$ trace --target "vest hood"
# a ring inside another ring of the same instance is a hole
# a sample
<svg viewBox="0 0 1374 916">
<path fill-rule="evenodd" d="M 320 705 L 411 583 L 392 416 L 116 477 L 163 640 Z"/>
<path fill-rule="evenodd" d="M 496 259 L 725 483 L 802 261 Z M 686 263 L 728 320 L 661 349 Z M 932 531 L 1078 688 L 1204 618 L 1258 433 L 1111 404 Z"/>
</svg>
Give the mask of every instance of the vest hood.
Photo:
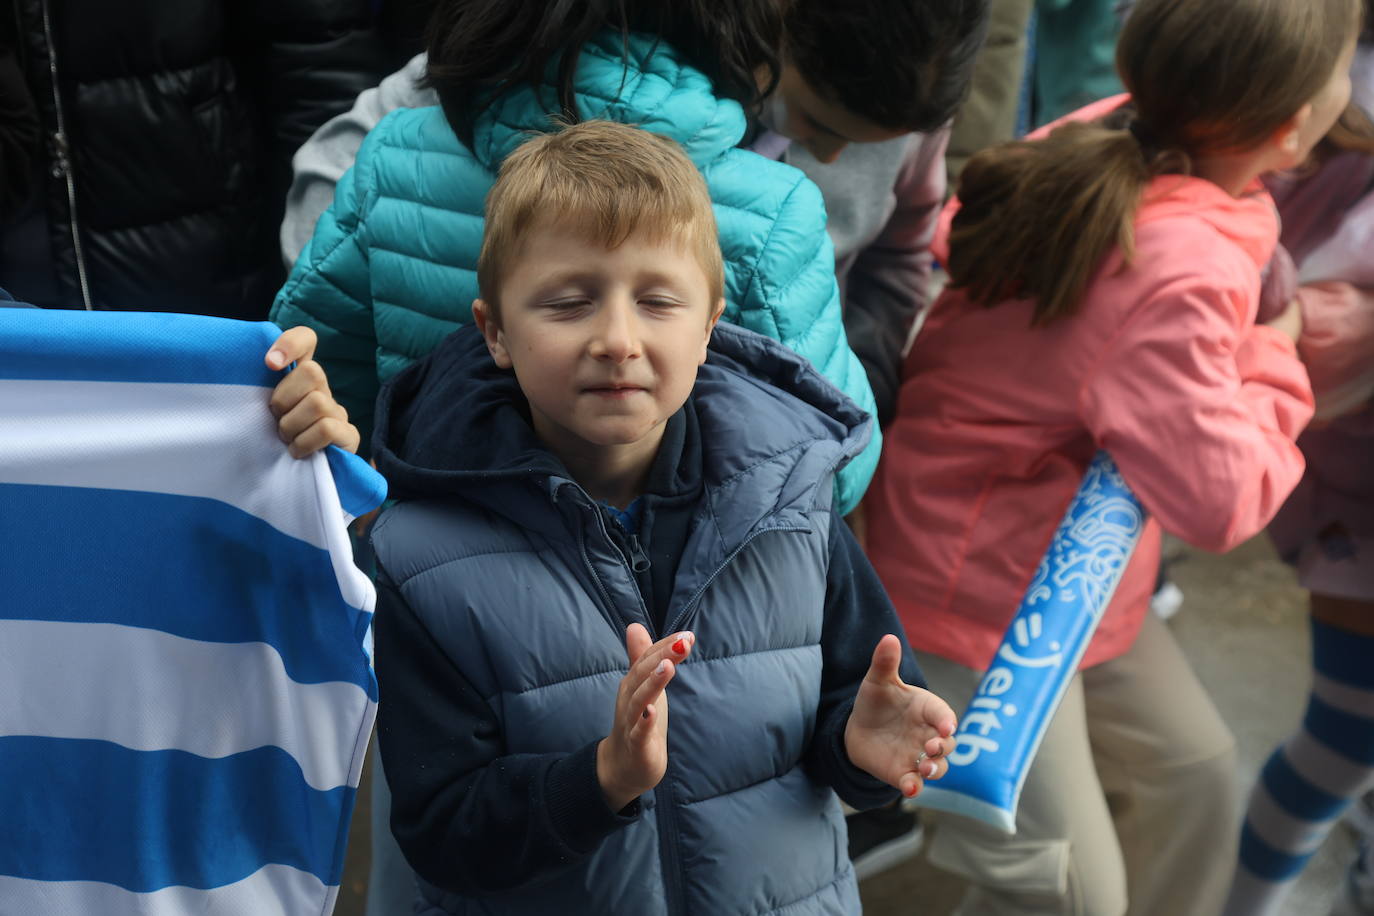
<svg viewBox="0 0 1374 916">
<path fill-rule="evenodd" d="M 871 435 L 871 418 L 803 359 L 771 339 L 721 322 L 713 333 L 706 364 L 700 368 L 691 403 L 700 429 L 707 500 L 729 499 L 732 518 L 746 518 L 749 526 L 786 506 L 809 512 L 824 482 L 827 500 L 833 472 L 861 451 Z M 477 328 L 468 325 L 448 337 L 434 353 L 389 381 L 379 397 L 374 438 L 377 467 L 388 480 L 394 497 L 401 499 L 459 496 L 507 517 L 519 513 L 526 500 L 512 498 L 512 487 L 525 491 L 531 484 L 552 494 L 573 482 L 565 468 L 540 442 L 528 421 L 528 406 L 512 371 L 496 367 Z"/>
</svg>

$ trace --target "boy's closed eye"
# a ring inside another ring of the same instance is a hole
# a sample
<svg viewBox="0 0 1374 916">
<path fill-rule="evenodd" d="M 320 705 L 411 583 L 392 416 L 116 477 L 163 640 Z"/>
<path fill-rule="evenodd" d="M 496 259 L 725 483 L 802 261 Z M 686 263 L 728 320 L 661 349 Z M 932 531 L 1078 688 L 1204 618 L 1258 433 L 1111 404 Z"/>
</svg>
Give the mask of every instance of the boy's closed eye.
<svg viewBox="0 0 1374 916">
<path fill-rule="evenodd" d="M 684 300 L 680 299 L 664 294 L 653 294 L 655 295 L 644 296 L 639 299 L 641 304 L 652 308 L 665 310 L 685 307 L 688 303 Z"/>
<path fill-rule="evenodd" d="M 568 296 L 541 301 L 535 304 L 539 307 L 558 313 L 574 313 L 591 305 L 591 299 L 586 296 Z"/>
</svg>

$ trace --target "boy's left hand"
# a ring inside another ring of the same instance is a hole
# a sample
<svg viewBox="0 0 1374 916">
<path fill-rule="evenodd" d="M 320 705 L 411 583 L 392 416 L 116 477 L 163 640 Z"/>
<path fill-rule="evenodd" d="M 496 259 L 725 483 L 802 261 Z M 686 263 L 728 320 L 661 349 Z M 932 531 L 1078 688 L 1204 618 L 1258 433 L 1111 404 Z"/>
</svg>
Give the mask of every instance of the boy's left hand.
<svg viewBox="0 0 1374 916">
<path fill-rule="evenodd" d="M 348 421 L 346 410 L 332 398 L 324 369 L 312 359 L 317 339 L 315 332 L 309 327 L 300 326 L 285 330 L 274 343 L 265 358 L 266 366 L 279 371 L 294 361 L 297 366 L 274 388 L 269 407 L 278 421 L 278 432 L 294 458 L 304 458 L 332 444 L 355 453 L 360 443 L 360 432 Z"/>
<path fill-rule="evenodd" d="M 862 682 L 845 730 L 845 748 L 852 763 L 876 778 L 896 787 L 907 797 L 913 797 L 920 791 L 924 779 L 939 779 L 948 769 L 946 757 L 955 747 L 953 736 L 957 723 L 956 716 L 947 703 L 929 691 L 903 683 L 900 677 L 901 643 L 896 636 L 890 634 L 882 638 L 875 649 L 870 667 Z"/>
</svg>

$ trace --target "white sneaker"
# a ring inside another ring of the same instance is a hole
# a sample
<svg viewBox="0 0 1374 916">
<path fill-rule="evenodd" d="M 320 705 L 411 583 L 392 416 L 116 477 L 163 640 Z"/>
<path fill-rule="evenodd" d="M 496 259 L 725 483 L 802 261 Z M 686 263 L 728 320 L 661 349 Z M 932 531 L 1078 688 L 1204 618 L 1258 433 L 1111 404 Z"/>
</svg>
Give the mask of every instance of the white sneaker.
<svg viewBox="0 0 1374 916">
<path fill-rule="evenodd" d="M 1151 610 L 1159 618 L 1166 621 L 1176 615 L 1183 605 L 1184 601 L 1184 595 L 1180 588 L 1172 581 L 1166 581 L 1162 587 L 1152 596 L 1150 603 Z"/>
</svg>

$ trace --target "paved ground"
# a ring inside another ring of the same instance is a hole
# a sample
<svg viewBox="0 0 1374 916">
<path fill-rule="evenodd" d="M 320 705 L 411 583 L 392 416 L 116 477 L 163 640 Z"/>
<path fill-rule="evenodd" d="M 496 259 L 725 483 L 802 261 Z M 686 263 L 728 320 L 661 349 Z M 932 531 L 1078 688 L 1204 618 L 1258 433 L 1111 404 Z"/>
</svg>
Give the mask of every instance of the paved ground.
<svg viewBox="0 0 1374 916">
<path fill-rule="evenodd" d="M 1175 568 L 1174 577 L 1187 595 L 1187 604 L 1171 626 L 1237 736 L 1243 768 L 1242 780 L 1248 785 L 1272 748 L 1296 723 L 1305 700 L 1308 674 L 1305 598 L 1289 571 L 1275 560 L 1267 542 L 1258 538 L 1224 558 L 1189 552 Z M 960 889 L 956 883 L 919 860 L 866 881 L 861 888 L 868 916 L 946 916 L 953 911 Z M 1349 837 L 1339 828 L 1303 876 L 1286 912 L 1290 916 L 1326 916 L 1352 849 Z M 365 889 L 367 832 L 365 819 L 356 817 L 338 916 L 361 916 Z M 366 786 L 358 810 L 366 811 Z"/>
</svg>

